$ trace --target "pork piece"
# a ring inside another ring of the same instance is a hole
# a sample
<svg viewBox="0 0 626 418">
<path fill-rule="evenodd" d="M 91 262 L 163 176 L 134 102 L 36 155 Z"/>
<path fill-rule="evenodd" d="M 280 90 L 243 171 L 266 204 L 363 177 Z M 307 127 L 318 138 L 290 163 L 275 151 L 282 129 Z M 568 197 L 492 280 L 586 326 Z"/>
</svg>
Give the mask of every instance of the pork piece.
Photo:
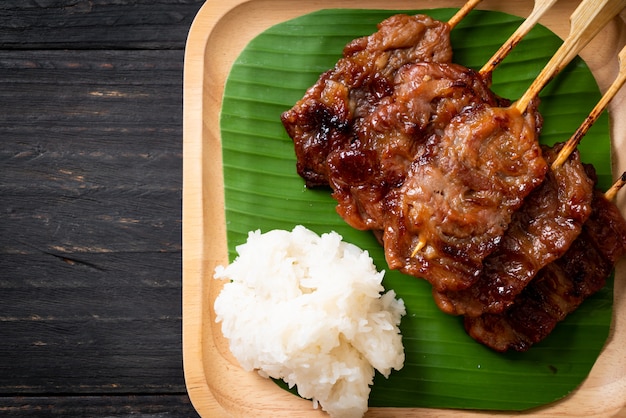
<svg viewBox="0 0 626 418">
<path fill-rule="evenodd" d="M 494 107 L 486 105 L 475 106 L 467 109 L 452 119 L 441 138 L 430 138 L 416 156 L 402 186 L 391 192 L 387 198 L 388 212 L 383 236 L 386 258 L 390 268 L 428 280 L 437 292 L 454 291 L 467 288 L 477 280 L 482 271 L 483 259 L 496 249 L 509 225 L 513 214 L 521 205 L 525 197 L 543 181 L 547 168 L 538 140 L 542 120 L 534 100 L 522 116 L 514 108 Z"/>
<path fill-rule="evenodd" d="M 377 32 L 369 36 L 355 39 L 344 48 L 343 55 L 334 68 L 322 74 L 318 80 L 291 109 L 283 113 L 281 119 L 290 137 L 294 140 L 298 172 L 305 180 L 308 187 L 328 185 L 328 178 L 326 161 L 329 153 L 350 144 L 355 138 L 353 127 L 359 117 L 369 114 L 382 98 L 393 94 L 393 81 L 397 70 L 407 63 L 422 62 L 451 62 L 452 50 L 449 39 L 450 28 L 446 23 L 435 20 L 425 15 L 410 16 L 401 14 L 390 17 L 379 24 Z"/>
<path fill-rule="evenodd" d="M 443 311 L 450 314 L 476 316 L 489 312 L 498 313 L 509 307 L 516 297 L 533 278 L 540 269 L 563 255 L 581 232 L 582 226 L 591 213 L 591 204 L 596 177 L 590 178 L 580 160 L 579 152 L 574 152 L 566 162 L 558 168 L 549 171 L 543 183 L 529 195 L 520 209 L 513 214 L 512 221 L 497 250 L 485 258 L 483 271 L 476 283 L 468 288 L 460 291 L 432 292 L 436 303 Z M 543 154 L 550 165 L 555 159 L 563 144 L 558 144 L 553 148 L 543 147 Z"/>
<path fill-rule="evenodd" d="M 452 119 L 465 109 L 484 104 L 491 106 L 508 105 L 508 102 L 494 95 L 476 72 L 461 65 L 423 62 L 406 65 L 398 70 L 392 84 L 392 94 L 382 98 L 367 114 L 359 115 L 353 126 L 355 138 L 350 144 L 330 152 L 327 159 L 328 178 L 333 191 L 333 197 L 338 201 L 337 211 L 348 224 L 358 229 L 383 230 L 388 212 L 386 198 L 390 191 L 402 185 L 414 159 L 430 143 L 437 142 Z"/>
<path fill-rule="evenodd" d="M 560 321 L 579 307 L 584 300 L 598 291 L 604 286 L 616 263 L 626 251 L 626 222 L 615 205 L 605 199 L 601 192 L 595 190 L 592 204 L 593 210 L 580 235 L 563 256 L 542 269 L 529 285 L 517 296 L 513 305 L 501 314 L 487 314 L 477 317 L 465 317 L 465 327 L 470 336 L 481 343 L 499 352 L 504 352 L 510 349 L 518 351 L 527 351 L 530 347 L 546 338 Z"/>
<path fill-rule="evenodd" d="M 282 115 L 282 121 L 295 146 L 298 173 L 304 178 L 308 187 L 330 185 L 337 203 L 337 212 L 356 229 L 371 230 L 381 237 L 390 268 L 429 280 L 437 290 L 455 290 L 468 287 L 482 271 L 482 260 L 496 248 L 514 212 L 532 189 L 542 182 L 547 167 L 537 140 L 542 121 L 537 109 L 538 100 L 533 101 L 523 115 L 508 107 L 509 102 L 497 97 L 478 73 L 450 62 L 449 26 L 425 16 L 397 15 L 381 23 L 377 33 L 351 42 L 334 69 L 322 75 L 318 81 L 293 108 Z M 415 251 L 422 241 L 427 245 L 419 251 Z"/>
</svg>

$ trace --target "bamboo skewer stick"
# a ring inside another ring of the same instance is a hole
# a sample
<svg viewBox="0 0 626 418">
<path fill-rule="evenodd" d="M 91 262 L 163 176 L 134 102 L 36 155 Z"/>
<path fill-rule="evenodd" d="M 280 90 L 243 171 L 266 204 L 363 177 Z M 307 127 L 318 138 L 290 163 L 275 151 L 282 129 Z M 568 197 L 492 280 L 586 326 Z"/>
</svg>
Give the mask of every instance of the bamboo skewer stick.
<svg viewBox="0 0 626 418">
<path fill-rule="evenodd" d="M 448 26 L 452 29 L 465 17 L 483 0 L 468 0 L 460 10 L 447 22 Z"/>
<path fill-rule="evenodd" d="M 489 75 L 504 59 L 511 51 L 530 31 L 537 23 L 544 13 L 550 9 L 555 4 L 557 0 L 535 0 L 534 6 L 532 11 L 524 21 L 517 29 L 479 71 L 482 76 Z"/>
<path fill-rule="evenodd" d="M 521 113 L 524 113 L 529 103 L 555 75 L 559 73 L 595 36 L 607 23 L 626 7 L 626 0 L 583 0 L 570 17 L 570 32 L 561 46 L 521 98 L 511 105 Z"/>
<path fill-rule="evenodd" d="M 557 168 L 565 162 L 578 145 L 583 137 L 589 129 L 596 121 L 608 105 L 611 100 L 620 89 L 626 81 L 626 46 L 618 53 L 619 63 L 619 70 L 618 75 L 601 99 L 592 110 L 589 115 L 560 151 L 552 165 L 552 169 Z"/>
<path fill-rule="evenodd" d="M 617 194 L 624 185 L 626 185 L 626 172 L 624 172 L 620 177 L 611 187 L 604 195 L 607 200 L 612 201 L 616 198 Z"/>
<path fill-rule="evenodd" d="M 416 245 L 411 254 L 411 258 L 415 257 L 415 255 L 425 247 L 427 243 L 425 238 L 422 235 L 421 237 L 420 235 L 418 244 Z"/>
</svg>

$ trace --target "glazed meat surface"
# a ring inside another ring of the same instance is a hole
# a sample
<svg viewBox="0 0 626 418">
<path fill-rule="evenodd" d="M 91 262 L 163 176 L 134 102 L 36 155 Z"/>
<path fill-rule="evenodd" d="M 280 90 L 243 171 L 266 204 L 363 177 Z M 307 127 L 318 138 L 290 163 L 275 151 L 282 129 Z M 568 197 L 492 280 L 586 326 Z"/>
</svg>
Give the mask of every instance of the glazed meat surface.
<svg viewBox="0 0 626 418">
<path fill-rule="evenodd" d="M 376 34 L 355 40 L 344 49 L 344 56 L 331 71 L 325 73 L 295 106 L 283 114 L 282 120 L 295 145 L 298 172 L 306 181 L 307 186 L 330 185 L 337 203 L 337 211 L 347 223 L 358 229 L 374 231 L 381 239 L 389 267 L 427 280 L 439 291 L 465 289 L 479 277 L 484 258 L 496 249 L 515 212 L 529 193 L 543 181 L 547 166 L 537 139 L 543 121 L 537 110 L 538 100 L 533 101 L 523 115 L 509 106 L 509 102 L 496 96 L 478 73 L 465 67 L 447 62 L 451 59 L 447 25 L 427 17 L 398 15 L 382 22 Z"/>
<path fill-rule="evenodd" d="M 482 260 L 496 249 L 509 225 L 513 214 L 521 205 L 525 197 L 543 181 L 547 168 L 538 141 L 541 119 L 534 102 L 523 116 L 514 109 L 482 105 L 468 108 L 453 118 L 440 138 L 432 138 L 417 154 L 402 186 L 391 193 L 388 199 L 390 208 L 383 236 L 388 266 L 411 275 L 427 279 L 437 291 L 455 291 L 467 288 L 477 280 L 482 270 Z"/>
<path fill-rule="evenodd" d="M 435 63 L 418 63 L 406 65 L 397 71 L 393 84 L 392 94 L 383 98 L 365 114 L 359 116 L 352 128 L 354 138 L 352 142 L 329 153 L 327 159 L 328 175 L 334 198 L 338 201 L 337 211 L 347 223 L 358 229 L 383 230 L 390 210 L 387 197 L 391 191 L 401 186 L 416 157 L 424 154 L 426 149 L 435 145 L 453 119 L 465 109 L 484 104 L 497 106 L 504 102 L 491 92 L 477 73 L 460 65 Z"/>
<path fill-rule="evenodd" d="M 433 292 L 434 299 L 442 311 L 450 314 L 476 316 L 486 313 L 498 313 L 509 307 L 516 297 L 533 278 L 541 268 L 563 255 L 581 232 L 582 226 L 591 213 L 591 203 L 595 181 L 595 176 L 590 177 L 580 160 L 579 152 L 574 152 L 563 165 L 549 171 L 543 183 L 529 195 L 520 209 L 514 213 L 511 223 L 498 248 L 484 260 L 484 269 L 476 283 L 468 288 L 457 292 Z M 563 145 L 558 143 L 554 148 L 543 147 L 543 154 L 550 165 Z"/>
<path fill-rule="evenodd" d="M 322 74 L 318 80 L 293 107 L 282 115 L 282 121 L 290 137 L 294 139 L 298 172 L 306 181 L 307 187 L 328 185 L 326 158 L 330 152 L 341 148 L 352 142 L 355 137 L 353 127 L 360 117 L 369 114 L 382 98 L 392 94 L 395 74 L 404 64 L 418 62 L 451 62 L 452 50 L 449 40 L 449 27 L 446 23 L 435 20 L 425 15 L 410 16 L 406 15 L 395 15 L 380 23 L 377 32 L 369 36 L 355 39 L 344 48 L 343 55 L 334 68 Z"/>
<path fill-rule="evenodd" d="M 593 212 L 583 227 L 582 232 L 563 256 L 542 269 L 526 288 L 517 296 L 513 305 L 501 314 L 486 314 L 476 317 L 465 316 L 465 328 L 471 337 L 494 350 L 502 352 L 509 350 L 525 351 L 548 336 L 559 322 L 580 306 L 583 301 L 600 290 L 605 284 L 617 261 L 626 251 L 626 222 L 615 205 L 605 199 L 601 192 L 595 191 L 593 199 Z"/>
<path fill-rule="evenodd" d="M 446 313 L 465 316 L 466 331 L 476 340 L 498 351 L 525 350 L 548 335 L 557 323 L 603 286 L 617 259 L 626 251 L 626 223 L 614 205 L 594 190 L 595 172 L 582 164 L 577 151 L 559 168 L 548 170 L 561 146 L 541 147 L 538 140 L 543 121 L 538 109 L 539 99 L 532 100 L 523 114 L 489 89 L 490 81 L 471 69 L 453 63 L 448 25 L 426 16 L 395 15 L 379 24 L 377 33 L 350 41 L 334 68 L 326 72 L 281 119 L 294 144 L 298 172 L 308 187 L 330 186 L 339 216 L 356 229 L 373 231 L 383 246 L 388 267 L 431 282 L 436 303 Z"/>
</svg>

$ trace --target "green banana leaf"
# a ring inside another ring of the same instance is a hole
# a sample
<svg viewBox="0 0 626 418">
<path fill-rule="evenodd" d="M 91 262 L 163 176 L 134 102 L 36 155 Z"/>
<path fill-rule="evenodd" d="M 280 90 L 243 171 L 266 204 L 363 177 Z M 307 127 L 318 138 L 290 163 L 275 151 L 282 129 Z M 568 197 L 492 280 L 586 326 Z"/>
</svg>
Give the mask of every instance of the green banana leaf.
<svg viewBox="0 0 626 418">
<path fill-rule="evenodd" d="M 382 249 L 370 233 L 349 228 L 335 212 L 335 204 L 328 190 L 308 190 L 296 172 L 293 146 L 280 121 L 280 114 L 294 105 L 323 72 L 334 66 L 345 44 L 353 38 L 374 33 L 377 23 L 399 11 L 334 9 L 316 12 L 272 27 L 250 42 L 234 64 L 226 84 L 221 117 L 228 245 L 231 261 L 235 255 L 235 246 L 244 243 L 250 230 L 291 229 L 299 223 L 321 234 L 333 230 L 370 253 L 379 269 L 387 270 L 384 281 L 385 289 L 393 289 L 405 302 L 408 311 L 401 324 L 406 356 L 405 366 L 387 379 L 377 374 L 370 397 L 370 406 L 455 408 L 501 410 L 525 410 L 563 398 L 580 384 L 590 371 L 608 336 L 612 310 L 612 282 L 559 325 L 551 336 L 525 353 L 498 354 L 472 340 L 464 331 L 461 318 L 441 314 L 432 300 L 430 284 L 388 269 Z M 542 91 L 541 111 L 545 119 L 541 141 L 547 144 L 567 140 L 585 118 L 600 96 L 596 82 L 583 61 L 577 58 Z M 451 32 L 456 62 L 478 70 L 521 23 L 521 18 L 501 13 L 475 10 Z M 545 27 L 537 26 L 494 72 L 493 91 L 511 99 L 519 98 L 562 42 Z M 595 165 L 599 175 L 599 186 L 605 189 L 611 184 L 609 122 L 604 114 L 586 136 L 580 148 L 584 161 Z M 454 14 L 453 8 L 407 12 L 425 13 L 444 21 Z"/>
</svg>

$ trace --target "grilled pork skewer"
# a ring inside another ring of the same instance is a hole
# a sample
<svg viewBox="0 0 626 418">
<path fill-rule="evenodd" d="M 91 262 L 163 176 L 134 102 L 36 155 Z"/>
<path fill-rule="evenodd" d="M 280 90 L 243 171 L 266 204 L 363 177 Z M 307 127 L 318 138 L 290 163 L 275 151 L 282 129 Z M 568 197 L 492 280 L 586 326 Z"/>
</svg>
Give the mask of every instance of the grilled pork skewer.
<svg viewBox="0 0 626 418">
<path fill-rule="evenodd" d="M 595 190 L 593 198 L 593 212 L 585 224 L 580 235 L 563 256 L 543 268 L 528 286 L 516 297 L 515 302 L 510 308 L 500 314 L 486 314 L 476 317 L 465 317 L 465 329 L 471 337 L 494 350 L 502 352 L 512 349 L 518 351 L 525 351 L 548 336 L 560 321 L 579 307 L 583 301 L 600 290 L 604 286 L 616 263 L 626 252 L 626 222 L 616 206 L 610 199 L 614 199 L 617 192 L 626 182 L 625 172 L 615 185 L 605 194 Z"/>
<path fill-rule="evenodd" d="M 490 80 L 492 72 L 517 45 L 529 31 L 533 28 L 544 13 L 550 9 L 557 0 L 536 0 L 533 9 L 529 15 L 517 29 L 486 63 L 478 73 L 486 80 Z M 411 254 L 412 258 L 421 250 L 422 250 L 427 243 L 423 235 Z M 448 23 L 452 28 L 456 23 L 456 15 Z M 465 17 L 466 13 L 461 9 L 457 15 Z M 472 4 L 471 8 L 475 7 Z"/>
<path fill-rule="evenodd" d="M 412 16 L 394 15 L 378 24 L 378 31 L 368 36 L 355 39 L 344 46 L 343 55 L 333 68 L 320 75 L 317 81 L 293 107 L 280 116 L 288 135 L 293 139 L 297 158 L 297 172 L 306 182 L 307 187 L 329 186 L 327 159 L 330 154 L 346 147 L 352 142 L 363 118 L 369 114 L 376 105 L 393 91 L 394 79 L 399 69 L 408 64 L 419 62 L 451 63 L 453 53 L 450 38 L 450 30 L 476 1 L 472 0 L 451 19 L 451 24 L 435 20 L 425 15 Z"/>
<path fill-rule="evenodd" d="M 623 84 L 626 77 L 626 47 L 619 53 L 620 71 L 614 82 L 581 125 L 565 144 L 558 144 L 552 149 L 544 147 L 544 155 L 551 166 L 544 183 L 531 193 L 517 213 L 513 215 L 512 221 L 497 250 L 484 259 L 484 268 L 478 280 L 469 288 L 458 291 L 432 292 L 438 306 L 447 314 L 477 316 L 485 313 L 499 313 L 512 304 L 515 298 L 543 267 L 562 256 L 579 234 L 584 223 L 591 212 L 591 200 L 594 183 L 586 174 L 578 153 L 572 154 L 580 141 Z"/>
<path fill-rule="evenodd" d="M 329 186 L 327 159 L 329 154 L 345 147 L 354 139 L 354 133 L 361 118 L 371 112 L 376 103 L 390 94 L 397 71 L 404 65 L 421 62 L 451 63 L 452 51 L 449 36 L 452 30 L 481 0 L 469 0 L 447 23 L 435 20 L 425 15 L 419 16 L 394 15 L 378 24 L 378 31 L 369 36 L 354 39 L 345 46 L 342 57 L 333 68 L 321 75 L 317 81 L 293 107 L 282 114 L 281 119 L 288 134 L 294 141 L 298 173 L 306 182 L 307 187 Z"/>
<path fill-rule="evenodd" d="M 449 34 L 450 27 L 424 18 L 395 16 L 380 24 L 379 32 L 369 37 L 355 40 L 344 49 L 345 61 L 340 61 L 334 70 L 323 75 L 318 82 L 293 109 L 283 114 L 283 123 L 295 143 L 299 172 L 309 186 L 330 184 L 337 203 L 337 212 L 354 228 L 378 231 L 384 244 L 389 267 L 428 280 L 438 290 L 457 290 L 470 286 L 481 272 L 483 259 L 495 250 L 511 219 L 527 195 L 542 182 L 548 168 L 536 139 L 542 123 L 534 102 L 522 115 L 480 86 L 480 75 L 468 69 L 463 70 L 449 62 L 452 57 L 438 52 L 448 51 L 449 43 L 430 45 L 437 53 L 420 55 L 423 45 L 416 47 L 417 56 L 405 48 L 435 38 L 417 30 L 413 36 L 410 29 L 426 24 L 427 30 Z M 462 74 L 451 78 L 447 72 Z"/>
<path fill-rule="evenodd" d="M 384 240 L 388 265 L 415 276 L 422 276 L 432 283 L 436 292 L 458 291 L 470 287 L 479 277 L 483 268 L 483 259 L 496 250 L 514 214 L 528 194 L 543 182 L 547 168 L 539 150 L 537 100 L 540 91 L 597 33 L 611 19 L 626 6 L 626 0 L 583 0 L 572 15 L 570 34 L 523 96 L 512 105 L 505 108 L 478 106 L 453 118 L 437 143 L 428 164 L 421 163 L 422 157 L 413 165 L 400 190 L 398 204 L 394 209 L 399 215 L 400 221 L 385 230 Z M 499 166 L 495 170 L 485 169 L 483 155 L 488 156 L 492 164 L 497 158 Z M 449 262 L 450 257 L 440 257 L 445 253 L 454 255 L 456 263 Z"/>
<path fill-rule="evenodd" d="M 456 115 L 447 125 L 440 136 L 429 139 L 416 155 L 402 185 L 387 198 L 388 215 L 383 239 L 388 267 L 428 280 L 438 292 L 458 291 L 472 286 L 481 274 L 484 258 L 497 249 L 515 211 L 519 209 L 525 199 L 544 179 L 548 167 L 537 139 L 542 119 L 534 107 L 523 115 L 511 115 L 510 107 L 479 104 Z"/>
<path fill-rule="evenodd" d="M 530 31 L 538 22 L 541 17 L 555 4 L 557 0 L 535 0 L 533 9 L 529 15 L 519 27 L 478 72 L 485 78 L 490 78 L 493 71 L 504 59 L 511 51 Z"/>
<path fill-rule="evenodd" d="M 497 249 L 483 260 L 483 268 L 477 280 L 466 289 L 442 291 L 433 288 L 433 298 L 440 309 L 448 314 L 457 315 L 478 316 L 488 312 L 493 313 L 501 312 L 513 304 L 515 298 L 528 284 L 541 268 L 563 255 L 579 234 L 583 225 L 591 212 L 591 199 L 594 183 L 586 174 L 577 151 L 562 166 L 548 172 L 543 183 L 528 196 L 522 206 L 513 215 L 510 223 Z M 560 146 L 554 148 L 544 147 L 543 153 L 549 164 L 554 159 Z"/>
</svg>

